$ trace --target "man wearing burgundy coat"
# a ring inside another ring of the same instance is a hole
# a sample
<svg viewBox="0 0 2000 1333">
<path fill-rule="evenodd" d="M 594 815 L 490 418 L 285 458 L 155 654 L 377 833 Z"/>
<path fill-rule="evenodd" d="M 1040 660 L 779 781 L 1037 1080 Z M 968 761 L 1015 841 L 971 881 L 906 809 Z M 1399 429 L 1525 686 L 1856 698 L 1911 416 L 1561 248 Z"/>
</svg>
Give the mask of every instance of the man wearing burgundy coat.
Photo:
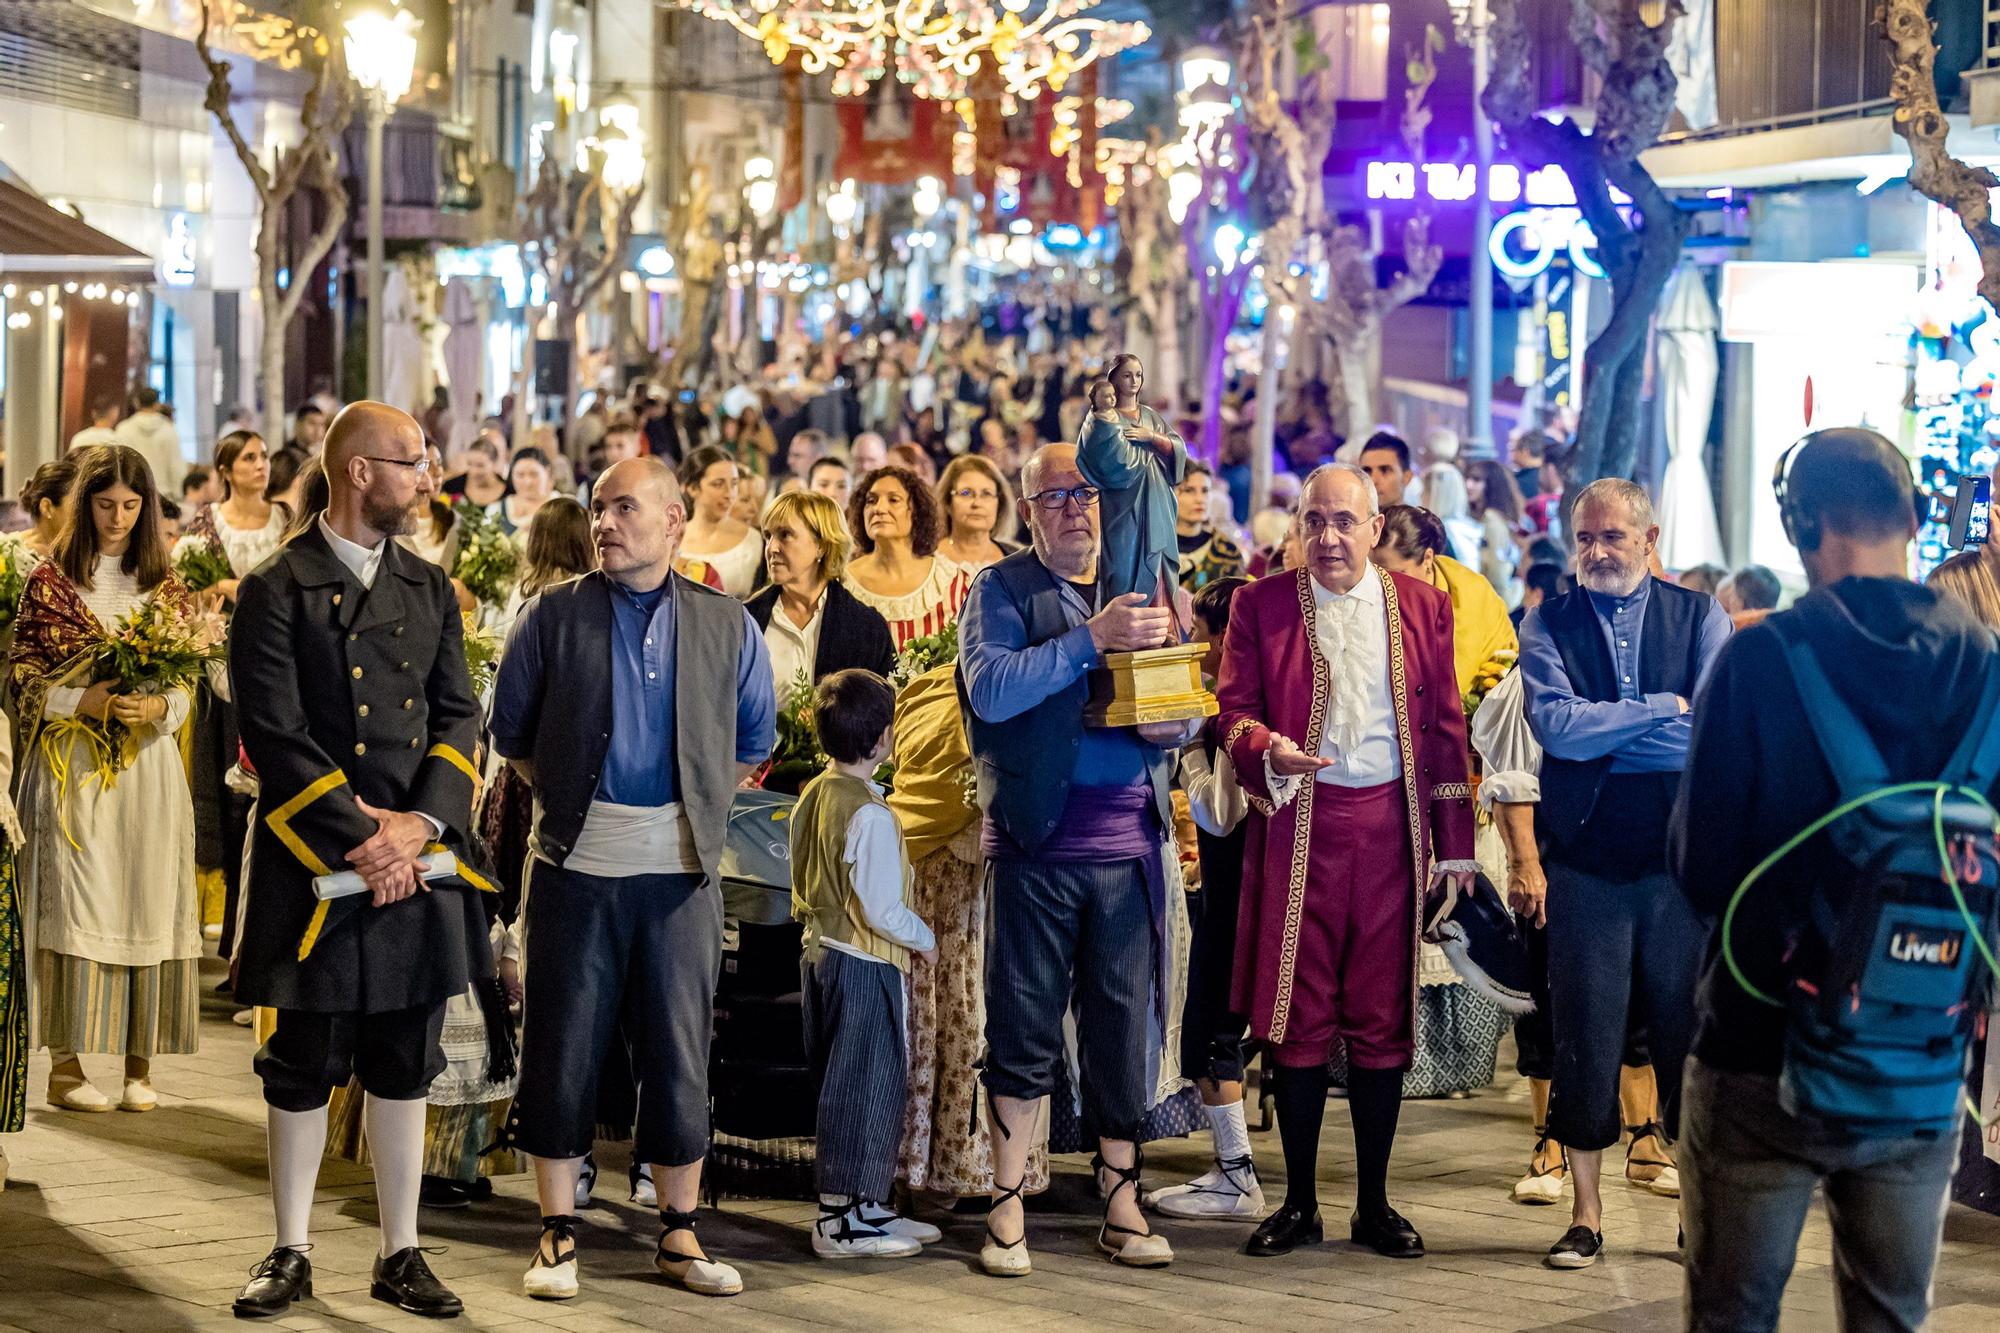
<svg viewBox="0 0 2000 1333">
<path fill-rule="evenodd" d="M 1413 1055 L 1418 920 L 1424 889 L 1433 877 L 1457 877 L 1466 888 L 1475 870 L 1465 724 L 1455 680 L 1450 600 L 1425 582 L 1379 569 L 1367 560 L 1384 526 L 1373 485 L 1360 467 L 1334 462 L 1310 474 L 1295 512 L 1306 568 L 1260 580 L 1237 594 L 1227 632 L 1218 687 L 1220 733 L 1252 806 L 1232 997 L 1269 1055 L 1287 1172 L 1287 1200 L 1254 1234 L 1245 1252 L 1268 1257 L 1323 1238 L 1314 1183 L 1332 1042 L 1345 1040 L 1357 1157 L 1357 1206 L 1351 1221 L 1351 1239 L 1389 1257 L 1420 1258 L 1423 1240 L 1387 1202 L 1386 1179 L 1405 1073 Z"/>
</svg>

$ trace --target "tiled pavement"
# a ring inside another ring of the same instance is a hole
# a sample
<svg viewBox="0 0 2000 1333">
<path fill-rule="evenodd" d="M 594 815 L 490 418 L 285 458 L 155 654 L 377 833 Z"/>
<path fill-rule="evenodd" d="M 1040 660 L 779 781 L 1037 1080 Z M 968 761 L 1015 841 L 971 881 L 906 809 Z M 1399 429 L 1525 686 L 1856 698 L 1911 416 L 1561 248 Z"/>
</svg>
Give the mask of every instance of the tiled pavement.
<svg viewBox="0 0 2000 1333">
<path fill-rule="evenodd" d="M 743 1268 L 748 1290 L 730 1301 L 705 1300 L 669 1288 L 651 1274 L 654 1219 L 621 1200 L 592 1208 L 583 1237 L 585 1295 L 562 1306 L 532 1302 L 518 1295 L 518 1277 L 535 1234 L 536 1206 L 527 1176 L 500 1180 L 495 1201 L 469 1211 L 425 1214 L 426 1241 L 447 1247 L 432 1263 L 468 1304 L 462 1327 L 997 1330 L 1254 1326 L 1259 1329 L 1479 1330 L 1594 1329 L 1629 1332 L 1680 1327 L 1675 1204 L 1616 1185 L 1608 1190 L 1608 1258 L 1584 1273 L 1554 1275 L 1537 1262 L 1564 1222 L 1559 1210 L 1518 1208 L 1505 1195 L 1525 1149 L 1525 1088 L 1512 1078 L 1468 1100 L 1408 1104 L 1392 1176 L 1395 1200 L 1427 1237 L 1429 1259 L 1398 1264 L 1338 1243 L 1277 1261 L 1251 1261 L 1238 1252 L 1247 1227 L 1185 1223 L 1167 1227 L 1180 1259 L 1165 1273 L 1126 1272 L 1093 1254 L 1094 1205 L 1080 1160 L 1064 1161 L 1054 1189 L 1030 1207 L 1035 1274 L 1017 1282 L 987 1279 L 972 1266 L 982 1222 L 924 1210 L 947 1229 L 946 1240 L 917 1260 L 819 1263 L 806 1248 L 810 1204 L 730 1201 L 703 1226 L 705 1243 Z M 226 1302 L 268 1244 L 261 1106 L 249 1069 L 251 1038 L 213 1005 L 199 1056 L 161 1060 L 156 1076 L 162 1106 L 148 1116 L 55 1114 L 39 1101 L 47 1064 L 36 1060 L 29 1128 L 6 1141 L 14 1176 L 0 1197 L 0 1328 L 168 1330 L 233 1326 Z M 316 1295 L 280 1327 L 427 1327 L 367 1297 L 375 1208 L 365 1171 L 336 1162 L 324 1169 L 313 1218 Z M 1947 1333 L 2000 1329 L 2000 1220 L 1955 1208 L 1949 1222 L 1932 1329 Z M 1816 1210 L 1803 1243 L 1783 1326 L 1800 1331 L 1833 1328 L 1827 1228 Z M 1341 1231 L 1351 1159 L 1343 1113 L 1330 1111 L 1319 1186 L 1331 1231 Z M 1148 1175 L 1163 1182 L 1205 1165 L 1204 1138 L 1155 1146 Z M 1278 1192 L 1275 1134 L 1253 1136 Z M 606 1157 L 604 1180 L 621 1182 L 625 1161 Z M 109 1078 L 114 1062 L 90 1061 Z"/>
</svg>

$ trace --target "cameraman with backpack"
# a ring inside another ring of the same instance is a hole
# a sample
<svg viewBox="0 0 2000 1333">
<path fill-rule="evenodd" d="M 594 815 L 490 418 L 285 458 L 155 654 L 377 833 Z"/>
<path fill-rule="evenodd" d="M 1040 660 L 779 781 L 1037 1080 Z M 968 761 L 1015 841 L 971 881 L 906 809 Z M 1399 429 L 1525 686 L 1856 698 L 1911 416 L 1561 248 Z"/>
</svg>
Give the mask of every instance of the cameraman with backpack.
<svg viewBox="0 0 2000 1333">
<path fill-rule="evenodd" d="M 1991 941 L 1995 880 L 1991 810 L 1960 793 L 1939 802 L 1938 780 L 1992 794 L 2000 764 L 2000 730 L 1992 722 L 2000 675 L 1994 637 L 1964 610 L 1906 577 L 1922 501 L 1905 458 L 1884 437 L 1863 428 L 1810 434 L 1781 458 L 1774 482 L 1787 535 L 1800 552 L 1812 590 L 1790 610 L 1737 633 L 1721 656 L 1696 707 L 1691 754 L 1673 818 L 1669 857 L 1694 908 L 1715 921 L 1698 992 L 1696 1037 L 1683 1082 L 1686 1311 L 1690 1330 L 1774 1329 L 1812 1193 L 1823 1183 L 1831 1226 L 1841 1328 L 1915 1330 L 1925 1321 L 1956 1155 L 1969 1033 L 1990 992 L 1988 964 L 1959 911 L 1959 895 Z M 1824 817 L 1857 798 L 1866 804 L 1830 822 Z"/>
</svg>

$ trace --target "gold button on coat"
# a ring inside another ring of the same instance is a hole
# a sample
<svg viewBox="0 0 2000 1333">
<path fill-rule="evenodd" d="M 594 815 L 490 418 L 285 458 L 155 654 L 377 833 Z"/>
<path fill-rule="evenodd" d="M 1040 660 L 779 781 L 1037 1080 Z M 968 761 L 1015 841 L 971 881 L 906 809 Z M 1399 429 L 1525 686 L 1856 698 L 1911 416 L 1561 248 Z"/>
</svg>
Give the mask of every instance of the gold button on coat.
<svg viewBox="0 0 2000 1333">
<path fill-rule="evenodd" d="M 368 704 L 363 704 L 358 707 L 358 715 L 364 718 L 369 716 L 370 710 Z"/>
<path fill-rule="evenodd" d="M 359 679 L 363 677 L 363 668 L 356 666 L 351 669 L 351 676 L 355 679 Z"/>
<path fill-rule="evenodd" d="M 365 743 L 357 743 L 354 747 L 354 752 L 358 757 L 366 754 L 366 747 Z"/>
<path fill-rule="evenodd" d="M 407 745 L 412 749 L 418 748 L 419 742 L 419 738 L 412 738 Z"/>
<path fill-rule="evenodd" d="M 403 709 L 408 710 L 413 709 L 413 699 L 406 699 L 402 705 Z"/>
</svg>

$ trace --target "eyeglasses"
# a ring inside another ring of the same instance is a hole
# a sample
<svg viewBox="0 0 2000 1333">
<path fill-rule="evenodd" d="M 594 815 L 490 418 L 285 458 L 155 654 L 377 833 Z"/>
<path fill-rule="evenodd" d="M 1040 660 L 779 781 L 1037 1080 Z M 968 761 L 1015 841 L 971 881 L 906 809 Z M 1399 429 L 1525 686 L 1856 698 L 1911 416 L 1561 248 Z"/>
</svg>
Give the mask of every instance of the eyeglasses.
<svg viewBox="0 0 2000 1333">
<path fill-rule="evenodd" d="M 1026 498 L 1049 512 L 1061 511 L 1067 501 L 1074 499 L 1079 509 L 1087 510 L 1097 506 L 1102 491 L 1096 486 L 1084 485 L 1075 487 L 1046 490 Z"/>
<path fill-rule="evenodd" d="M 415 460 L 403 459 L 380 456 L 361 456 L 371 461 L 375 461 L 410 468 L 417 477 L 427 476 L 432 467 L 432 460 L 427 455 Z"/>
<path fill-rule="evenodd" d="M 961 500 L 994 500 L 998 499 L 997 492 L 991 489 L 976 489 L 969 487 L 963 487 L 952 492 L 954 497 Z"/>
</svg>

